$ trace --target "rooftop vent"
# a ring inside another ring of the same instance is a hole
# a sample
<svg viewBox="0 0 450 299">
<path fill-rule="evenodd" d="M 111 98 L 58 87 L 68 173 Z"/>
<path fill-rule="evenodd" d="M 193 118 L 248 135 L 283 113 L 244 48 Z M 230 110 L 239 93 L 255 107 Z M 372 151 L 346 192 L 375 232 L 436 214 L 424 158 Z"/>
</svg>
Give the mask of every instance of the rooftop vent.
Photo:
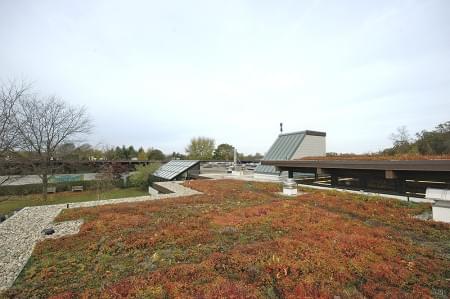
<svg viewBox="0 0 450 299">
<path fill-rule="evenodd" d="M 297 183 L 291 178 L 287 178 L 283 183 L 283 195 L 292 196 L 296 196 L 297 194 Z"/>
<path fill-rule="evenodd" d="M 433 221 L 440 221 L 450 223 L 450 190 L 430 188 L 427 188 L 426 193 L 426 198 L 434 201 L 432 207 Z"/>
</svg>

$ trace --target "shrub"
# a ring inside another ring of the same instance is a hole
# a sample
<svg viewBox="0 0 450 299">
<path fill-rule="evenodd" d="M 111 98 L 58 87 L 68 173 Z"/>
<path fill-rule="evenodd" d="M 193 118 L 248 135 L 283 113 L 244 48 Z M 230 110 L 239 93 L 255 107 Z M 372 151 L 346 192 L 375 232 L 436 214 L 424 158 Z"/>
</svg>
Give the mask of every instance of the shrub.
<svg viewBox="0 0 450 299">
<path fill-rule="evenodd" d="M 144 165 L 139 165 L 136 167 L 136 171 L 130 176 L 129 181 L 131 185 L 131 186 L 140 187 L 145 190 L 150 184 L 150 179 L 152 174 L 158 169 L 160 165 L 155 163 L 150 163 L 152 164 Z"/>
</svg>

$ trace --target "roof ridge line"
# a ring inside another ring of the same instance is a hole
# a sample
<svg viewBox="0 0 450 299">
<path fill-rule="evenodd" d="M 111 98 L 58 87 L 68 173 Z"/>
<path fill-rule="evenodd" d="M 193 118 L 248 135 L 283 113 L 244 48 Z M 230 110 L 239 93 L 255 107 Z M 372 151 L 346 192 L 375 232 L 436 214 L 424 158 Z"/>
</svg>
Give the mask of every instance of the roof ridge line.
<svg viewBox="0 0 450 299">
<path fill-rule="evenodd" d="M 326 132 L 310 130 L 305 130 L 301 131 L 298 131 L 286 133 L 282 133 L 277 136 L 283 136 L 292 135 L 301 134 L 317 136 L 326 136 Z"/>
</svg>

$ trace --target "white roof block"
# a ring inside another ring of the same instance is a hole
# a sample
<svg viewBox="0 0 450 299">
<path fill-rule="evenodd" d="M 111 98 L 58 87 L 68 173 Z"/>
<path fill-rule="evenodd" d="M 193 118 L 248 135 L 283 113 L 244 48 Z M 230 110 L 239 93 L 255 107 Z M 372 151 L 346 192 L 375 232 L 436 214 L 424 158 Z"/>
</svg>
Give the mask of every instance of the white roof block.
<svg viewBox="0 0 450 299">
<path fill-rule="evenodd" d="M 442 189 L 431 188 L 427 188 L 426 191 L 426 197 L 427 199 L 431 199 L 437 201 L 450 201 L 450 190 Z"/>
</svg>

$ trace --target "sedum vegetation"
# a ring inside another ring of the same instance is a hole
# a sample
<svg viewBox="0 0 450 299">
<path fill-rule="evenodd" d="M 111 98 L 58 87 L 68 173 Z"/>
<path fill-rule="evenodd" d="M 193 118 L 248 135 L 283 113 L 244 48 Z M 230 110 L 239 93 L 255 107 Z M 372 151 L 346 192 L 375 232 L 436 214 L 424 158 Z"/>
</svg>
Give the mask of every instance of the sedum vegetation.
<svg viewBox="0 0 450 299">
<path fill-rule="evenodd" d="M 312 298 L 349 298 L 423 298 L 444 296 L 450 292 L 450 225 L 418 220 L 414 216 L 430 209 L 428 204 L 413 204 L 380 198 L 373 198 L 343 193 L 311 190 L 294 198 L 286 198 L 279 195 L 280 185 L 226 180 L 222 181 L 193 181 L 185 183 L 190 187 L 202 191 L 202 195 L 149 202 L 66 210 L 56 220 L 61 221 L 83 218 L 85 222 L 78 235 L 43 241 L 37 245 L 31 259 L 12 288 L 2 295 L 11 298 L 49 297 L 54 298 Z"/>
<path fill-rule="evenodd" d="M 360 155 L 354 154 L 330 154 L 330 152 L 327 156 L 309 157 L 304 157 L 298 160 L 369 160 L 374 161 L 405 160 L 411 161 L 424 160 L 450 160 L 450 154 L 440 155 L 431 155 L 409 154 L 383 155 L 384 154 L 364 154 Z"/>
</svg>

